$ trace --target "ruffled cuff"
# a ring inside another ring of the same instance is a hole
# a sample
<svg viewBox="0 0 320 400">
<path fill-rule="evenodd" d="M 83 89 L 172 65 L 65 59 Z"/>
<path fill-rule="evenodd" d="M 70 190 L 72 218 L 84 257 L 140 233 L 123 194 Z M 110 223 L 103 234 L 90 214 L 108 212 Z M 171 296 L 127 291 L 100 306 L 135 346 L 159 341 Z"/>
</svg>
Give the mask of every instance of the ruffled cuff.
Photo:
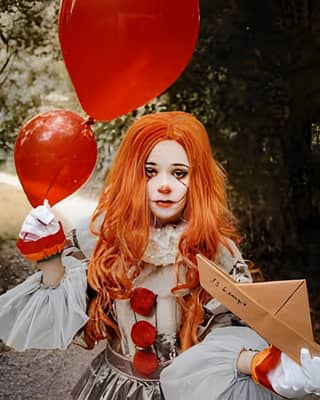
<svg viewBox="0 0 320 400">
<path fill-rule="evenodd" d="M 49 288 L 42 284 L 42 271 L 38 272 L 27 278 L 24 282 L 0 296 L 0 338 L 8 345 L 18 351 L 34 348 L 39 349 L 64 349 L 71 343 L 74 336 L 86 323 L 88 319 L 86 312 L 86 290 L 87 286 L 86 275 L 86 260 L 79 260 L 72 256 L 63 254 L 62 261 L 65 268 L 65 275 L 57 288 Z M 68 253 L 73 250 L 69 248 Z"/>
</svg>

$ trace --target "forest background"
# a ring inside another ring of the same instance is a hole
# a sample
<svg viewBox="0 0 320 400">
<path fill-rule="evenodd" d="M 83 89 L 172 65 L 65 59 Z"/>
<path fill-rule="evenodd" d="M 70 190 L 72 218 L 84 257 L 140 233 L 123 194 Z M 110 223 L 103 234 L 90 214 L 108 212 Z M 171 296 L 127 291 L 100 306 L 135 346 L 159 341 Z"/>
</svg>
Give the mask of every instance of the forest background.
<svg viewBox="0 0 320 400">
<path fill-rule="evenodd" d="M 242 250 L 245 256 L 261 268 L 266 279 L 284 279 L 307 278 L 315 333 L 319 342 L 320 301 L 318 294 L 320 279 L 319 261 L 320 257 L 320 48 L 320 3 L 315 0 L 200 0 L 201 14 L 200 36 L 192 59 L 181 77 L 166 92 L 143 107 L 108 123 L 98 123 L 93 126 L 99 149 L 99 158 L 96 170 L 91 182 L 91 188 L 96 191 L 107 172 L 115 151 L 127 128 L 138 115 L 155 111 L 180 110 L 191 112 L 201 120 L 208 129 L 214 155 L 227 171 L 229 182 L 228 189 L 231 208 L 239 220 L 240 231 L 243 235 Z M 70 109 L 84 116 L 64 66 L 58 41 L 57 24 L 59 0 L 0 0 L 0 167 L 2 171 L 12 171 L 12 155 L 15 138 L 23 123 L 38 113 L 58 108 Z M 0 279 L 3 292 L 30 271 L 12 248 L 13 238 L 3 237 L 1 241 L 0 270 L 7 277 Z M 22 270 L 12 266 L 13 261 L 20 263 Z"/>
</svg>

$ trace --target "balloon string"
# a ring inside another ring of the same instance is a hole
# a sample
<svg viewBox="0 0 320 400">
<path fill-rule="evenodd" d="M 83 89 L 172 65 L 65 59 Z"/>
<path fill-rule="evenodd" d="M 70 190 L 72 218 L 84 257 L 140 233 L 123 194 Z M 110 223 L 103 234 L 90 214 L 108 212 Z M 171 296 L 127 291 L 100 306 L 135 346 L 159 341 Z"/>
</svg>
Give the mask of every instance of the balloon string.
<svg viewBox="0 0 320 400">
<path fill-rule="evenodd" d="M 55 174 L 54 178 L 48 188 L 46 193 L 44 197 L 44 201 L 47 198 L 48 194 L 55 183 L 56 180 L 61 171 L 64 167 L 64 165 L 62 166 L 58 169 L 56 174 Z"/>
</svg>

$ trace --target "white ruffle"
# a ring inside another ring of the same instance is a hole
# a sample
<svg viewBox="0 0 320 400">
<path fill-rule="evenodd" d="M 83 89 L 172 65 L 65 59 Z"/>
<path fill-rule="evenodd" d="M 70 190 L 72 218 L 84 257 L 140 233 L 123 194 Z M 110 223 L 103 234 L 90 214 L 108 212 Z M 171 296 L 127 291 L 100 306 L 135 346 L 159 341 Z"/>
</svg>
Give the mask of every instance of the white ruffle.
<svg viewBox="0 0 320 400">
<path fill-rule="evenodd" d="M 186 228 L 186 223 L 181 223 L 176 226 L 169 224 L 161 228 L 151 227 L 150 237 L 149 242 L 144 254 L 143 253 L 142 259 L 144 262 L 158 266 L 159 265 L 163 265 L 174 264 L 175 262 L 178 251 L 178 245 L 181 235 Z"/>
<path fill-rule="evenodd" d="M 84 326 L 88 319 L 86 312 L 86 263 L 71 256 L 63 256 L 63 263 L 65 267 L 65 275 L 58 287 L 54 288 L 48 288 L 41 283 L 42 277 L 42 272 L 37 272 L 31 276 L 19 285 L 0 296 L 0 338 L 8 345 L 16 350 L 21 351 L 32 348 L 41 349 L 64 349 L 72 342 L 73 338 L 80 328 Z"/>
</svg>

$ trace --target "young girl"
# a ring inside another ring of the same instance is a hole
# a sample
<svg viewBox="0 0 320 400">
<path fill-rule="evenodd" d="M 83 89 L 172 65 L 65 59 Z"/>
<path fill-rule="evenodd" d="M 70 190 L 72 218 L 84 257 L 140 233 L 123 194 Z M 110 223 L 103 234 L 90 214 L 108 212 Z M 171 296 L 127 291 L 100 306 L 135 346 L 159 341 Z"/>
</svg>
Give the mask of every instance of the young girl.
<svg viewBox="0 0 320 400">
<path fill-rule="evenodd" d="M 61 255 L 39 262 L 40 271 L 22 284 L 0 297 L 0 336 L 6 343 L 19 350 L 30 348 L 65 348 L 82 327 L 85 341 L 90 349 L 99 339 L 108 339 L 106 349 L 92 363 L 73 391 L 74 399 L 117 400 L 195 399 L 199 398 L 252 400 L 281 399 L 274 391 L 292 398 L 320 390 L 320 383 L 317 374 L 306 374 L 305 370 L 277 351 L 263 350 L 269 346 L 266 342 L 202 289 L 199 283 L 196 254 L 200 253 L 217 263 L 238 282 L 251 282 L 250 273 L 236 245 L 239 240 L 234 219 L 227 206 L 224 173 L 212 156 L 207 134 L 202 124 L 190 114 L 179 112 L 169 112 L 144 116 L 134 123 L 123 140 L 106 181 L 91 224 L 96 240 L 84 228 L 73 231 L 68 238 L 68 244 Z M 61 229 L 47 204 L 32 211 L 27 218 L 20 235 L 22 241 L 38 241 L 48 237 L 61 239 Z M 87 263 L 90 294 L 87 308 L 85 268 Z M 318 359 L 309 357 L 313 372 L 319 370 Z M 267 363 L 271 365 L 267 370 L 258 368 Z M 252 372 L 256 381 L 265 385 L 268 389 L 253 381 Z"/>
</svg>

